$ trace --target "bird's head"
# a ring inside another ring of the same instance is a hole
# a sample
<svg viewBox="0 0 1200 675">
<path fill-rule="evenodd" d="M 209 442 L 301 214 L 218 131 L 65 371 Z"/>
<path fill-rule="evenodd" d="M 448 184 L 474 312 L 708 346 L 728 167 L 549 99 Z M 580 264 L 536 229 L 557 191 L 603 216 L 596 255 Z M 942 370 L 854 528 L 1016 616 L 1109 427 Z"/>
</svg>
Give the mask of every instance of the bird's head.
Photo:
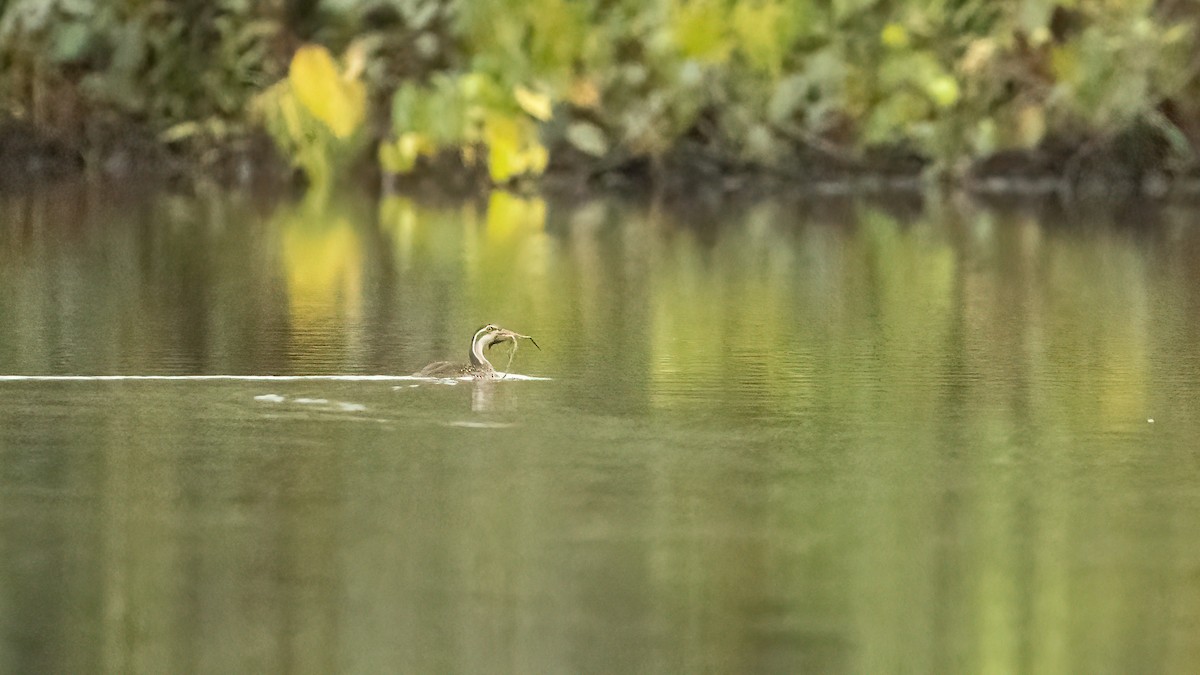
<svg viewBox="0 0 1200 675">
<path fill-rule="evenodd" d="M 531 336 L 520 334 L 510 330 L 502 328 L 494 324 L 487 324 L 479 329 L 475 334 L 472 343 L 488 348 L 503 342 L 511 342 L 515 343 L 519 339 L 526 339 L 533 343 L 536 348 L 540 349 L 536 342 Z"/>
</svg>

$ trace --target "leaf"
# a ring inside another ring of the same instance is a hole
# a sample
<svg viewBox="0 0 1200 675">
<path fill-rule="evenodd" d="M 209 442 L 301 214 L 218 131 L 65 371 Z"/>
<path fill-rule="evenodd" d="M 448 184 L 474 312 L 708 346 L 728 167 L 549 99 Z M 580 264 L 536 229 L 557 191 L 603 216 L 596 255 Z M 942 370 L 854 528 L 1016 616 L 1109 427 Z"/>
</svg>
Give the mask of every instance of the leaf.
<svg viewBox="0 0 1200 675">
<path fill-rule="evenodd" d="M 721 63 L 727 60 L 731 47 L 726 35 L 726 19 L 723 4 L 712 0 L 693 0 L 677 2 L 672 24 L 676 42 L 685 56 L 712 63 Z"/>
<path fill-rule="evenodd" d="M 62 27 L 55 30 L 50 50 L 51 60 L 57 63 L 63 63 L 76 60 L 84 56 L 92 42 L 92 31 L 85 23 L 71 22 Z"/>
<path fill-rule="evenodd" d="M 912 133 L 914 125 L 929 116 L 929 101 L 914 92 L 900 91 L 885 98 L 871 110 L 864 127 L 864 140 L 869 143 L 887 142 L 893 139 L 897 133 L 904 135 Z"/>
<path fill-rule="evenodd" d="M 1056 81 L 1073 85 L 1079 80 L 1079 74 L 1081 70 L 1081 64 L 1080 51 L 1077 43 L 1068 43 L 1064 45 L 1052 47 L 1050 62 L 1053 74 Z"/>
<path fill-rule="evenodd" d="M 359 80 L 347 80 L 342 77 L 330 53 L 321 45 L 306 45 L 298 49 L 290 65 L 288 79 L 299 101 L 309 113 L 325 124 L 337 138 L 344 139 L 353 134 L 361 124 L 365 116 L 366 98 L 365 86 Z"/>
<path fill-rule="evenodd" d="M 775 86 L 767 105 L 767 117 L 773 123 L 779 125 L 788 123 L 794 114 L 802 105 L 810 87 L 808 78 L 802 74 L 795 74 L 784 79 Z"/>
<path fill-rule="evenodd" d="M 543 121 L 549 121 L 552 116 L 552 102 L 548 95 L 536 92 L 521 85 L 516 85 L 513 91 L 514 97 L 521 109 L 536 119 Z"/>
<path fill-rule="evenodd" d="M 519 131 L 516 123 L 508 116 L 490 115 L 485 122 L 484 134 L 489 152 L 489 173 L 494 183 L 502 183 L 521 172 Z"/>
<path fill-rule="evenodd" d="M 995 152 L 998 146 L 998 138 L 999 132 L 997 124 L 995 120 L 991 118 L 987 118 L 979 121 L 971 134 L 971 140 L 972 146 L 976 152 L 986 155 Z"/>
<path fill-rule="evenodd" d="M 432 153 L 432 147 L 427 139 L 420 134 L 412 132 L 407 132 L 400 135 L 398 139 L 391 143 L 382 143 L 379 148 L 379 158 L 382 168 L 389 173 L 404 174 L 411 172 L 420 156 Z"/>
<path fill-rule="evenodd" d="M 484 139 L 488 147 L 488 157 L 489 173 L 495 183 L 503 183 L 515 177 L 526 174 L 539 174 L 543 172 L 548 162 L 548 152 L 537 139 L 535 126 L 526 119 L 499 113 L 489 113 L 485 119 L 484 128 Z"/>
<path fill-rule="evenodd" d="M 754 124 L 746 134 L 745 150 L 749 157 L 762 161 L 771 162 L 777 157 L 781 149 L 781 145 L 769 128 L 761 124 Z"/>
<path fill-rule="evenodd" d="M 544 173 L 548 163 L 548 150 L 539 142 L 533 139 L 527 147 L 525 151 L 526 163 L 526 172 L 531 174 L 538 175 Z"/>
<path fill-rule="evenodd" d="M 951 107 L 959 100 L 960 90 L 957 82 L 951 75 L 941 75 L 930 80 L 925 87 L 926 92 L 938 107 L 944 108 Z"/>
<path fill-rule="evenodd" d="M 195 121 L 186 121 L 174 125 L 163 131 L 159 136 L 160 141 L 168 144 L 183 140 L 194 136 L 202 131 L 201 125 Z"/>
<path fill-rule="evenodd" d="M 740 2 L 735 5 L 732 15 L 732 26 L 741 50 L 753 65 L 772 74 L 778 74 L 782 69 L 784 57 L 791 38 L 783 30 L 794 23 L 786 19 L 784 7 L 774 0 L 757 2 Z"/>
<path fill-rule="evenodd" d="M 976 76 L 981 73 L 994 61 L 997 50 L 995 39 L 990 38 L 980 38 L 970 42 L 963 56 L 959 62 L 959 67 L 962 73 L 971 76 Z"/>
<path fill-rule="evenodd" d="M 581 151 L 590 155 L 598 157 L 606 155 L 608 151 L 608 142 L 604 133 L 597 125 L 587 122 L 575 122 L 568 127 L 566 133 L 567 140 L 575 147 Z"/>
<path fill-rule="evenodd" d="M 884 46 L 894 49 L 902 49 L 909 46 L 910 40 L 908 32 L 903 25 L 894 22 L 888 24 L 881 32 L 880 39 Z"/>
</svg>

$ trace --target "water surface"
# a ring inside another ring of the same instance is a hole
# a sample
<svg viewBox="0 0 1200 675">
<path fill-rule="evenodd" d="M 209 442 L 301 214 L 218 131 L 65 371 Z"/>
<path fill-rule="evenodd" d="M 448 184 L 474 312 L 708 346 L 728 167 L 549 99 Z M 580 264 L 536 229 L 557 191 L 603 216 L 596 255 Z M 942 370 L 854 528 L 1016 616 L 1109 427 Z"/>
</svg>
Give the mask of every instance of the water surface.
<svg viewBox="0 0 1200 675">
<path fill-rule="evenodd" d="M 434 205 L 349 194 L 326 203 L 263 204 L 244 196 L 120 198 L 95 188 L 0 196 L 0 376 L 79 376 L 75 379 L 0 378 L 0 671 L 137 673 L 650 672 L 1189 672 L 1200 659 L 1200 423 L 1200 220 L 1186 209 L 984 209 L 953 202 L 911 206 L 795 199 L 718 205 L 614 202 L 548 203 L 500 194 L 476 202 Z M 521 346 L 512 370 L 548 380 L 448 384 L 361 376 L 406 375 L 432 360 L 466 357 L 468 336 L 487 321 L 536 336 L 543 350 Z"/>
</svg>

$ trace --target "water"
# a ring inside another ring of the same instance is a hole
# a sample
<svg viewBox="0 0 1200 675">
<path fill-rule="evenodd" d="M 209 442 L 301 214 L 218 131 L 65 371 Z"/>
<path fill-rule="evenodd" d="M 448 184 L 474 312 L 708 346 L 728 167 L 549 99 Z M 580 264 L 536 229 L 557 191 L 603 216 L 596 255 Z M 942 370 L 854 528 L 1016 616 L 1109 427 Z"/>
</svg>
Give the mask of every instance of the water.
<svg viewBox="0 0 1200 675">
<path fill-rule="evenodd" d="M 0 672 L 202 673 L 907 672 L 1189 672 L 1200 659 L 1200 422 L 1200 222 L 1190 209 L 986 210 L 950 201 L 916 208 L 797 199 L 725 206 L 605 202 L 548 205 L 501 195 L 480 202 L 432 205 L 347 195 L 327 203 L 263 204 L 241 196 L 127 198 L 69 186 L 42 194 L 0 196 L 0 376 L 0 402 Z M 444 383 L 396 379 L 433 360 L 465 357 L 468 337 L 487 321 L 536 336 L 543 350 L 521 346 L 511 369 L 546 380 Z"/>
</svg>

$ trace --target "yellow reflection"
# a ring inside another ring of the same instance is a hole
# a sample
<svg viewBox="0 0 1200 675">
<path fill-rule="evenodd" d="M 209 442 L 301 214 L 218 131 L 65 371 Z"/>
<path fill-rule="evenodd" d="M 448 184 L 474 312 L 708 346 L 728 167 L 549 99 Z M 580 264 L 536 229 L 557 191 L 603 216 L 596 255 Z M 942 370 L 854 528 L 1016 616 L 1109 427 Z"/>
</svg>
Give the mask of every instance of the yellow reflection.
<svg viewBox="0 0 1200 675">
<path fill-rule="evenodd" d="M 380 226 L 390 234 L 395 247 L 397 260 L 405 271 L 414 265 L 465 266 L 464 274 L 469 288 L 478 289 L 487 301 L 503 303 L 504 298 L 491 292 L 520 294 L 529 290 L 524 284 L 536 283 L 545 276 L 549 258 L 549 246 L 545 232 L 547 205 L 541 198 L 523 198 L 504 191 L 493 191 L 489 197 L 485 213 L 480 214 L 477 203 L 469 203 L 453 209 L 420 206 L 408 198 L 397 196 L 387 197 L 380 205 Z"/>
<path fill-rule="evenodd" d="M 299 327 L 321 323 L 331 318 L 340 317 L 353 320 L 361 316 L 363 254 L 359 235 L 347 217 L 324 218 L 323 214 L 302 215 L 299 211 L 283 223 L 282 244 L 283 259 L 288 284 L 290 309 L 294 324 Z"/>
<path fill-rule="evenodd" d="M 467 228 L 466 256 L 468 285 L 476 301 L 484 309 L 491 311 L 529 298 L 531 288 L 538 285 L 545 277 L 548 261 L 548 243 L 545 236 L 546 202 L 539 198 L 524 198 L 500 190 L 490 193 L 482 231 L 469 219 L 463 218 Z"/>
<path fill-rule="evenodd" d="M 560 319 L 568 317 L 571 295 L 560 292 L 573 268 L 554 264 L 553 243 L 546 232 L 547 203 L 539 198 L 524 198 L 501 190 L 489 194 L 486 203 L 476 200 L 450 206 L 426 203 L 403 196 L 388 196 L 379 204 L 379 224 L 391 245 L 408 316 L 414 321 L 439 321 L 450 331 L 473 330 L 483 323 L 494 322 L 544 337 L 552 334 Z M 551 350 L 538 354 L 536 362 L 542 368 L 563 353 Z"/>
<path fill-rule="evenodd" d="M 486 230 L 489 243 L 506 241 L 540 232 L 544 229 L 546 213 L 546 202 L 539 198 L 525 199 L 504 191 L 493 191 L 489 198 L 487 213 Z"/>
<path fill-rule="evenodd" d="M 391 233 L 396 252 L 396 259 L 402 270 L 406 270 L 412 265 L 418 218 L 416 208 L 411 199 L 399 196 L 392 195 L 384 198 L 380 203 L 380 209 L 379 220 L 381 228 L 385 231 Z"/>
<path fill-rule="evenodd" d="M 713 364 L 719 357 L 722 346 L 715 340 L 695 340 L 688 337 L 696 334 L 694 327 L 704 326 L 711 327 L 719 326 L 723 323 L 718 313 L 719 303 L 705 301 L 705 297 L 711 297 L 710 278 L 704 271 L 697 243 L 689 232 L 678 233 L 669 253 L 670 259 L 659 260 L 658 279 L 653 285 L 655 296 L 653 317 L 651 378 L 657 386 L 651 388 L 652 396 L 657 404 L 671 405 L 673 388 L 667 385 L 685 370 L 696 368 L 696 364 Z"/>
</svg>

